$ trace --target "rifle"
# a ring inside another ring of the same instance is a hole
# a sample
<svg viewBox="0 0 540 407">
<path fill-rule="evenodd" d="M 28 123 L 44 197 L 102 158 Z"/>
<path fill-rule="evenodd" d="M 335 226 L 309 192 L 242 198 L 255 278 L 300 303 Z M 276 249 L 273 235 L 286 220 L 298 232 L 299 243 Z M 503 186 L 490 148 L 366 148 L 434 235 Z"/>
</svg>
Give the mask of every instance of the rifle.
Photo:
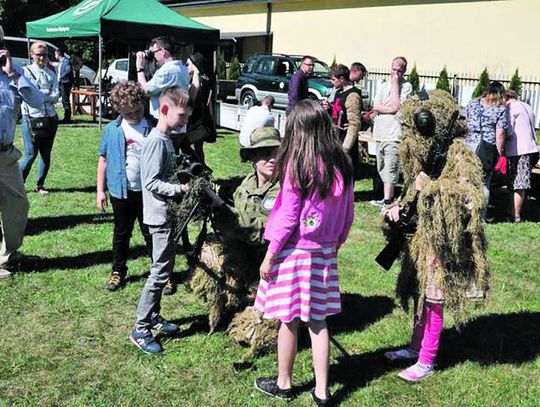
<svg viewBox="0 0 540 407">
<path fill-rule="evenodd" d="M 211 180 L 211 171 L 203 165 L 197 162 L 192 162 L 187 155 L 180 155 L 178 159 L 178 165 L 179 169 L 176 174 L 179 181 L 183 184 L 190 182 L 191 184 L 189 191 L 181 197 L 180 201 L 174 201 L 169 204 L 174 227 L 174 237 L 177 242 L 191 220 L 197 217 L 207 219 L 212 209 L 222 206 L 226 203 L 216 194 L 214 185 Z"/>
<path fill-rule="evenodd" d="M 388 271 L 402 250 L 406 235 L 414 234 L 417 228 L 418 218 L 417 208 L 419 195 L 419 191 L 416 191 L 413 199 L 407 208 L 400 213 L 400 217 L 397 222 L 393 222 L 386 218 L 384 219 L 391 227 L 390 239 L 386 245 L 376 257 L 376 262 Z M 459 115 L 459 111 L 455 110 L 452 115 L 448 126 L 443 135 L 441 142 L 434 141 L 422 165 L 424 172 L 433 180 L 439 177 L 445 165 L 449 148 L 452 142 L 452 138 L 451 134 L 456 121 Z M 425 108 L 415 114 L 415 125 L 420 132 L 425 137 L 433 137 L 435 129 L 435 119 L 430 111 Z"/>
</svg>

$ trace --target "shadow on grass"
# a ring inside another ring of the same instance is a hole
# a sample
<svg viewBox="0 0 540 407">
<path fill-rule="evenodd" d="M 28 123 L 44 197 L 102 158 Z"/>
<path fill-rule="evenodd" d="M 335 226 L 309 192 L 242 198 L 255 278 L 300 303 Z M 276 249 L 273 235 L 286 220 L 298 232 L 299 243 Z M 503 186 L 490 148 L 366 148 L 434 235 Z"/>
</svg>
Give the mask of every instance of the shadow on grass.
<svg viewBox="0 0 540 407">
<path fill-rule="evenodd" d="M 27 270 L 25 271 L 44 272 L 57 269 L 63 270 L 66 269 L 82 269 L 101 264 L 112 264 L 112 254 L 111 250 L 106 250 L 82 254 L 77 256 L 65 256 L 53 258 L 41 258 L 32 270 Z M 145 246 L 136 246 L 130 249 L 130 259 L 135 259 L 139 257 L 148 255 L 147 254 Z"/>
<path fill-rule="evenodd" d="M 522 312 L 509 314 L 490 314 L 481 316 L 458 329 L 452 328 L 444 330 L 441 337 L 440 350 L 437 360 L 438 370 L 445 370 L 457 364 L 467 361 L 472 361 L 484 366 L 495 364 L 513 364 L 518 365 L 535 359 L 540 353 L 540 312 Z M 385 348 L 372 352 L 340 358 L 336 363 L 330 366 L 330 378 L 333 383 L 339 383 L 343 386 L 334 394 L 333 405 L 337 405 L 348 398 L 351 393 L 358 389 L 366 386 L 372 381 L 389 372 L 398 370 L 407 364 L 391 364 L 384 359 L 384 353 L 391 348 Z M 303 385 L 301 389 L 307 390 L 312 386 L 312 382 Z"/>
<path fill-rule="evenodd" d="M 83 187 L 79 187 L 61 188 L 52 188 L 48 189 L 50 193 L 80 193 L 78 192 L 87 193 L 95 193 L 96 191 L 96 186 L 87 186 Z"/>
<path fill-rule="evenodd" d="M 49 231 L 62 230 L 77 226 L 83 224 L 95 224 L 112 223 L 113 219 L 111 214 L 86 214 L 82 215 L 77 215 L 57 216 L 33 218 L 29 219 L 25 234 L 25 235 L 30 236 L 37 235 L 41 233 Z"/>
<path fill-rule="evenodd" d="M 177 324 L 180 328 L 178 332 L 174 334 L 168 334 L 158 333 L 155 338 L 162 342 L 172 341 L 188 337 L 196 334 L 201 333 L 207 334 L 209 330 L 209 322 L 208 315 L 199 315 L 170 320 L 171 323 Z M 190 324 L 187 329 L 182 329 L 181 325 Z"/>
</svg>

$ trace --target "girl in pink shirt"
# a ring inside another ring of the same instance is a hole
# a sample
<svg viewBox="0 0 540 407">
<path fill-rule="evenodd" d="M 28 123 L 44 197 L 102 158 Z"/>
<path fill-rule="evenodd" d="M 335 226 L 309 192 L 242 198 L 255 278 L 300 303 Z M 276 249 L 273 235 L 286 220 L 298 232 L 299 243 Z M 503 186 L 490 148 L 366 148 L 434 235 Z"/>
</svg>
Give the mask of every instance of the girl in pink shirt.
<svg viewBox="0 0 540 407">
<path fill-rule="evenodd" d="M 304 100 L 297 104 L 287 119 L 285 134 L 278 157 L 277 175 L 280 181 L 281 189 L 267 223 L 264 236 L 269 242 L 268 250 L 260 268 L 261 278 L 254 307 L 267 318 L 281 320 L 278 336 L 278 364 L 279 372 L 277 378 L 258 378 L 255 382 L 256 388 L 266 394 L 288 400 L 292 398 L 291 386 L 292 370 L 297 349 L 297 333 L 300 320 L 307 323 L 311 337 L 316 386 L 310 392 L 316 404 L 323 404 L 329 398 L 328 387 L 329 337 L 325 317 L 341 312 L 336 253 L 346 239 L 352 224 L 354 211 L 352 166 L 349 158 L 335 135 L 331 118 L 316 101 Z"/>
</svg>

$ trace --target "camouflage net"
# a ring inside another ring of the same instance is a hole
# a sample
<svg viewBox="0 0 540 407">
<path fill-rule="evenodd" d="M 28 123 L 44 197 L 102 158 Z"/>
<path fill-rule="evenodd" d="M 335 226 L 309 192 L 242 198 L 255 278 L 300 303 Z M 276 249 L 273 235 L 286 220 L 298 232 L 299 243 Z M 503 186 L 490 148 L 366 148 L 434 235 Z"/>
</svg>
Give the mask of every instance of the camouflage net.
<svg viewBox="0 0 540 407">
<path fill-rule="evenodd" d="M 406 240 L 402 256 L 402 266 L 397 285 L 397 293 L 405 306 L 410 296 L 419 296 L 417 312 L 421 314 L 426 298 L 426 291 L 430 282 L 444 292 L 444 303 L 459 325 L 467 319 L 467 305 L 471 297 L 482 297 L 489 288 L 489 275 L 483 219 L 485 201 L 483 192 L 481 163 L 461 138 L 453 140 L 448 152 L 447 161 L 439 178 L 428 182 L 418 196 L 418 225 L 416 233 Z M 434 142 L 441 142 L 455 107 L 454 99 L 445 91 L 436 90 L 429 93 L 429 100 L 421 101 L 415 96 L 404 103 L 401 111 L 405 125 L 400 156 L 407 188 L 400 205 L 407 206 L 415 196 L 413 183 L 415 175 L 421 168 L 421 163 Z M 428 108 L 434 113 L 436 120 L 436 130 L 434 139 L 424 139 L 414 127 L 413 118 L 418 108 Z M 456 123 L 452 133 L 452 138 L 463 136 L 466 128 L 462 120 Z"/>
</svg>

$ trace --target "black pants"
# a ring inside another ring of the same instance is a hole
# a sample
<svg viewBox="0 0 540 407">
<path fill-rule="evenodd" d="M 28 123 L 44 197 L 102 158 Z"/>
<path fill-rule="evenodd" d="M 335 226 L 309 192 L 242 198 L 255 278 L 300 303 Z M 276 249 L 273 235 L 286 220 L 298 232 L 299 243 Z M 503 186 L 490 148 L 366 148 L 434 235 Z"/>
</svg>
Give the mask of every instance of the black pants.
<svg viewBox="0 0 540 407">
<path fill-rule="evenodd" d="M 62 101 L 62 105 L 64 109 L 65 114 L 64 115 L 63 121 L 68 123 L 71 119 L 71 113 L 70 96 L 72 87 L 72 83 L 70 82 L 65 82 L 67 83 L 60 82 L 59 84 L 59 88 Z"/>
<path fill-rule="evenodd" d="M 128 191 L 127 199 L 120 199 L 110 196 L 110 201 L 113 209 L 114 225 L 112 248 L 113 263 L 112 268 L 114 272 L 117 272 L 123 276 L 127 275 L 127 267 L 126 265 L 129 253 L 129 245 L 136 218 L 138 220 L 140 229 L 146 243 L 147 251 L 150 258 L 152 257 L 152 239 L 147 226 L 143 222 L 143 215 L 142 192 Z"/>
</svg>

